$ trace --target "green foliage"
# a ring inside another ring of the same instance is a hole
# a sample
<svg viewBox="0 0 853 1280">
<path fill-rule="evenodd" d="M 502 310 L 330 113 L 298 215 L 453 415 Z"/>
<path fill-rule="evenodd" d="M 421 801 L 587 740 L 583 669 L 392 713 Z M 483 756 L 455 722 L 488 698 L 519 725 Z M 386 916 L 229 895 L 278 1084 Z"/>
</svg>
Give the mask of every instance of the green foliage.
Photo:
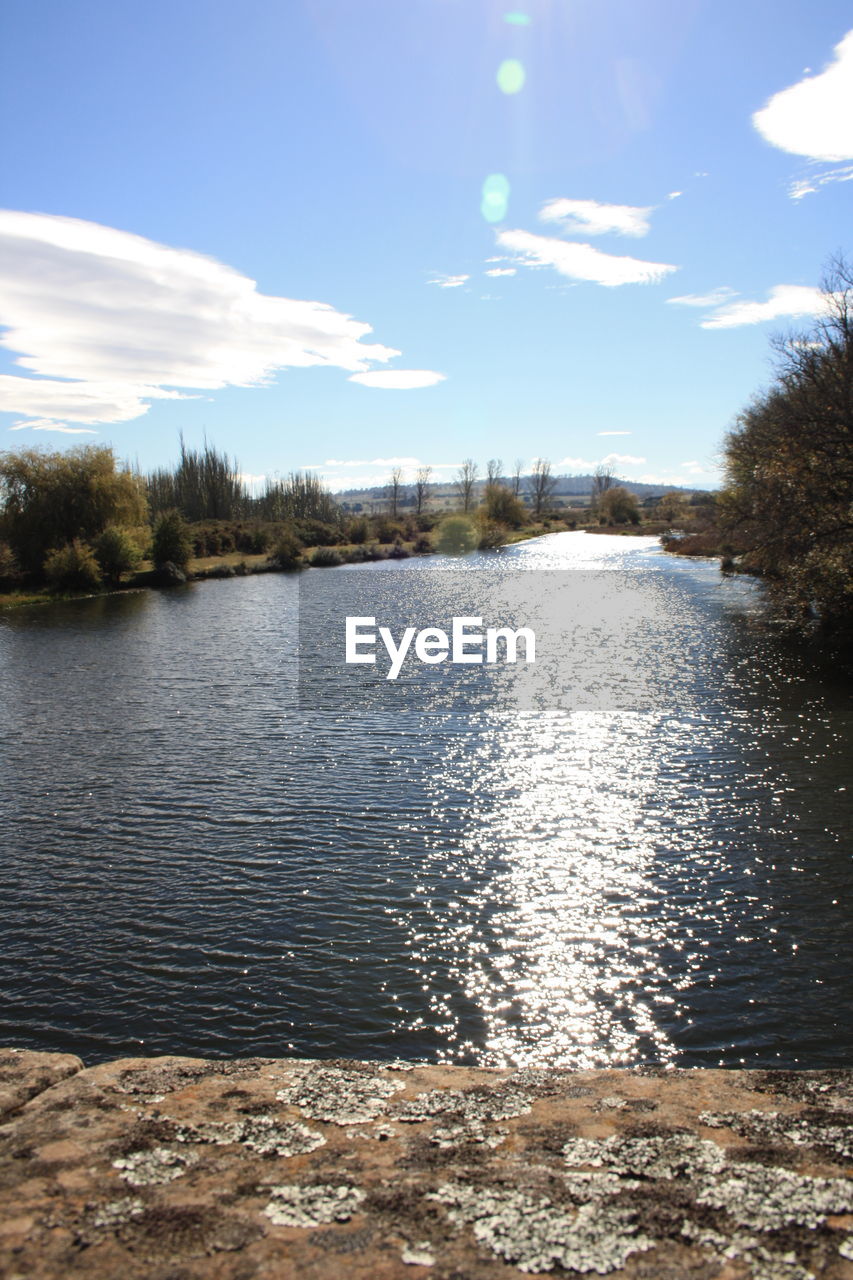
<svg viewBox="0 0 853 1280">
<path fill-rule="evenodd" d="M 43 575 L 51 589 L 55 591 L 88 591 L 95 590 L 101 585 L 101 572 L 93 550 L 88 544 L 78 539 L 74 539 L 69 543 L 48 553 L 44 564 Z"/>
<path fill-rule="evenodd" d="M 109 525 L 129 526 L 141 524 L 146 520 L 146 504 L 140 480 L 127 469 L 118 469 L 112 449 L 107 447 L 87 445 L 60 452 L 45 452 L 35 449 L 0 454 L 0 538 L 7 541 L 23 570 L 38 576 L 51 549 L 79 540 L 91 542 Z"/>
<path fill-rule="evenodd" d="M 628 524 L 638 524 L 640 520 L 639 507 L 636 496 L 621 486 L 614 486 L 605 490 L 598 499 L 597 508 L 599 523 L 611 525 Z"/>
<path fill-rule="evenodd" d="M 669 524 L 682 523 L 688 515 L 688 505 L 685 496 L 675 491 L 671 491 L 664 494 L 656 505 L 655 510 L 656 518 Z"/>
<path fill-rule="evenodd" d="M 173 472 L 163 469 L 150 473 L 146 479 L 148 497 L 151 510 L 155 514 L 177 508 L 189 521 L 235 519 L 245 512 L 249 500 L 239 475 L 238 463 L 206 442 L 201 450 L 189 450 L 180 437 L 180 462 Z"/>
<path fill-rule="evenodd" d="M 471 520 L 462 515 L 452 515 L 445 518 L 438 527 L 438 534 L 436 542 L 436 548 L 440 553 L 455 556 L 467 554 L 476 549 L 479 541 L 478 531 Z"/>
<path fill-rule="evenodd" d="M 264 494 L 252 501 L 252 508 L 255 514 L 263 519 L 277 521 L 318 520 L 330 526 L 339 526 L 342 518 L 341 509 L 329 491 L 315 474 L 310 472 L 292 472 L 286 479 L 268 483 Z"/>
<path fill-rule="evenodd" d="M 369 535 L 369 525 L 367 520 L 364 516 L 352 521 L 348 528 L 347 535 L 350 542 L 357 545 L 363 544 L 367 542 Z"/>
<path fill-rule="evenodd" d="M 284 531 L 277 540 L 269 558 L 272 563 L 282 570 L 291 571 L 301 568 L 303 564 L 302 545 L 296 536 L 291 531 Z"/>
<path fill-rule="evenodd" d="M 185 569 L 191 557 L 192 547 L 189 531 L 181 513 L 176 510 L 162 512 L 155 522 L 152 541 L 152 558 L 156 567 L 160 568 L 170 562 L 181 570 Z"/>
<path fill-rule="evenodd" d="M 119 583 L 124 575 L 131 572 L 137 568 L 141 558 L 138 547 L 127 531 L 115 525 L 109 525 L 96 538 L 94 544 L 94 553 L 105 581 L 114 585 Z"/>
<path fill-rule="evenodd" d="M 743 565 L 765 574 L 773 596 L 790 619 L 799 624 L 818 618 L 825 631 L 848 636 L 853 630 L 853 268 L 838 259 L 823 284 L 826 310 L 809 333 L 776 341 L 777 375 L 775 383 L 740 415 L 725 444 L 727 485 L 720 499 L 723 538 L 745 550 Z"/>
<path fill-rule="evenodd" d="M 526 514 L 524 505 L 518 497 L 506 486 L 498 484 L 489 484 L 485 490 L 483 510 L 489 522 L 515 529 L 522 527 L 526 519 Z"/>
<path fill-rule="evenodd" d="M 0 589 L 9 590 L 17 586 L 21 578 L 21 571 L 16 556 L 7 542 L 0 542 Z"/>
<path fill-rule="evenodd" d="M 343 564 L 343 558 L 339 552 L 333 547 L 317 547 L 314 551 L 311 558 L 311 565 L 315 567 L 334 567 Z"/>
</svg>

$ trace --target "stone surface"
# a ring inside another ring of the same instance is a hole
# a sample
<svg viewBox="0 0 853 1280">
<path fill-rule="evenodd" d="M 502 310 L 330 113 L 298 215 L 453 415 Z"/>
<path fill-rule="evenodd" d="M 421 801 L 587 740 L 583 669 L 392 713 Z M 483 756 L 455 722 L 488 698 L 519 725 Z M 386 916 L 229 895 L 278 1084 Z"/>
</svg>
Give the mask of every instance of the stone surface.
<svg viewBox="0 0 853 1280">
<path fill-rule="evenodd" d="M 0 1119 L 59 1081 L 82 1070 L 83 1065 L 80 1059 L 72 1055 L 44 1053 L 18 1049 L 0 1049 Z"/>
<path fill-rule="evenodd" d="M 72 1056 L 0 1051 L 0 1087 L 6 1110 L 0 1132 L 0 1274 L 12 1280 L 55 1280 L 69 1276 L 129 1280 L 382 1280 L 483 1280 L 532 1274 L 610 1276 L 617 1280 L 853 1280 L 852 1072 L 480 1070 L 401 1063 L 248 1059 L 213 1062 L 183 1058 L 129 1059 L 85 1069 Z"/>
</svg>

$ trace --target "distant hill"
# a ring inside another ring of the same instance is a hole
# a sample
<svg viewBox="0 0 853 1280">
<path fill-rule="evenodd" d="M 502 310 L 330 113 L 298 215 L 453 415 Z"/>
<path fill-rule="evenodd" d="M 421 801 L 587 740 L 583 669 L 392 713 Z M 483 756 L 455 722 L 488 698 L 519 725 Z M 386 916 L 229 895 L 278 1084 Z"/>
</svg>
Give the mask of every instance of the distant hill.
<svg viewBox="0 0 853 1280">
<path fill-rule="evenodd" d="M 565 506 L 567 500 L 589 498 L 593 488 L 594 478 L 592 474 L 580 475 L 562 475 L 555 477 L 554 499 L 562 499 Z M 344 490 L 335 494 L 336 499 L 345 507 L 384 507 L 387 503 L 387 486 L 381 485 L 364 488 Z M 616 477 L 612 483 L 622 486 L 642 500 L 659 497 L 665 493 L 675 491 L 690 495 L 709 491 L 694 487 L 642 483 Z M 428 506 L 433 507 L 455 505 L 458 501 L 458 492 L 452 479 L 429 484 L 428 489 Z M 401 487 L 401 498 L 398 504 L 403 511 L 414 506 L 413 486 L 409 484 Z M 485 480 L 478 480 L 473 491 L 479 501 L 485 486 Z M 511 487 L 513 483 L 509 477 L 503 477 L 500 482 Z M 525 497 L 526 477 L 522 481 L 521 497 Z"/>
</svg>

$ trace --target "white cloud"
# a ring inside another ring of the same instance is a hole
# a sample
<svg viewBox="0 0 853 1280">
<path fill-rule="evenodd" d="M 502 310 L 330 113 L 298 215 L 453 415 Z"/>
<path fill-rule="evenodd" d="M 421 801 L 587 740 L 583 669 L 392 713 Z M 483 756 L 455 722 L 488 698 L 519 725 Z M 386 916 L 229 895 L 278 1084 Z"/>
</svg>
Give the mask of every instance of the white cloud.
<svg viewBox="0 0 853 1280">
<path fill-rule="evenodd" d="M 49 431 L 67 434 L 87 434 L 98 435 L 97 431 L 89 428 L 73 428 L 49 419 L 33 419 L 16 422 L 8 429 L 12 431 L 26 430 L 41 431 Z"/>
<path fill-rule="evenodd" d="M 456 471 L 460 464 L 456 462 L 444 463 L 427 463 L 416 457 L 390 457 L 383 458 L 342 460 L 328 459 L 325 463 L 313 465 L 307 469 L 317 472 L 328 487 L 337 492 L 347 489 L 362 489 L 387 485 L 391 469 L 398 466 L 403 469 L 403 484 L 412 484 L 418 468 L 427 465 L 432 468 L 431 483 L 441 479 L 440 472 Z"/>
<path fill-rule="evenodd" d="M 826 307 L 826 299 L 819 288 L 806 286 L 780 285 L 770 289 L 768 298 L 765 302 L 749 301 L 731 302 L 718 308 L 699 322 L 704 329 L 724 329 L 750 325 L 782 318 L 792 318 L 819 315 Z"/>
<path fill-rule="evenodd" d="M 470 278 L 469 274 L 449 275 L 442 274 L 428 281 L 429 284 L 444 288 L 456 288 L 465 284 Z"/>
<path fill-rule="evenodd" d="M 853 180 L 853 165 L 844 165 L 818 173 L 814 173 L 806 178 L 793 180 L 789 188 L 789 194 L 793 200 L 799 200 L 810 194 L 816 193 L 822 187 L 838 182 L 845 182 Z"/>
<path fill-rule="evenodd" d="M 727 287 L 721 287 L 706 294 L 698 295 L 686 295 L 669 298 L 666 302 L 680 305 L 705 308 L 719 306 L 738 296 L 737 292 Z"/>
<path fill-rule="evenodd" d="M 784 151 L 814 159 L 834 162 L 853 159 L 853 30 L 834 49 L 834 59 L 819 75 L 807 77 L 771 97 L 767 104 L 752 116 L 754 126 L 768 142 Z"/>
<path fill-rule="evenodd" d="M 169 247 L 120 230 L 61 216 L 0 211 L 0 325 L 6 327 L 1 344 L 18 354 L 15 362 L 28 374 L 0 376 L 0 409 L 45 419 L 90 424 L 125 422 L 146 414 L 153 399 L 184 399 L 188 390 L 264 386 L 283 368 L 331 366 L 355 373 L 400 354 L 387 346 L 363 342 L 371 327 L 323 303 L 262 295 L 253 281 L 232 268 L 195 252 Z"/>
<path fill-rule="evenodd" d="M 581 200 L 565 198 L 557 198 L 544 205 L 539 214 L 541 220 L 561 224 L 564 231 L 571 234 L 593 235 L 612 234 L 633 237 L 645 236 L 650 228 L 649 217 L 654 207 L 639 207 L 599 203 L 593 200 Z"/>
<path fill-rule="evenodd" d="M 517 268 L 513 267 L 501 267 L 488 269 L 485 273 L 486 275 L 491 277 L 514 276 L 517 272 Z"/>
<path fill-rule="evenodd" d="M 368 387 L 397 390 L 407 390 L 432 386 L 446 379 L 445 375 L 431 370 L 386 370 L 362 372 L 351 375 L 349 381 Z"/>
<path fill-rule="evenodd" d="M 678 198 L 682 196 L 684 192 L 675 190 L 667 194 L 667 200 L 673 200 Z"/>
<path fill-rule="evenodd" d="M 615 436 L 628 436 L 634 434 L 629 431 L 603 431 L 596 434 L 600 437 Z"/>
<path fill-rule="evenodd" d="M 609 287 L 632 283 L 655 283 L 678 268 L 672 265 L 648 262 L 625 256 L 609 255 L 589 245 L 541 236 L 521 230 L 507 230 L 498 233 L 497 238 L 500 246 L 517 254 L 520 265 L 532 267 L 551 267 L 564 276 L 572 279 L 590 281 Z"/>
<path fill-rule="evenodd" d="M 646 460 L 644 457 L 611 453 L 595 461 L 579 457 L 565 457 L 556 463 L 556 468 L 566 469 L 570 472 L 582 474 L 591 473 L 599 466 L 607 466 L 615 468 L 631 467 L 645 464 Z"/>
</svg>

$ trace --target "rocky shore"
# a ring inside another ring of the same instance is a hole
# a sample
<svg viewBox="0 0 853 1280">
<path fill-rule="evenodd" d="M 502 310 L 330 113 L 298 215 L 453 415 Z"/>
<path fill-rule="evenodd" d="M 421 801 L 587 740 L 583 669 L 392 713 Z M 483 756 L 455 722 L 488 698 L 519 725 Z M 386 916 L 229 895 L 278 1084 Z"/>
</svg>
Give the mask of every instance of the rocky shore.
<svg viewBox="0 0 853 1280">
<path fill-rule="evenodd" d="M 179 1058 L 127 1059 L 88 1068 L 72 1055 L 0 1050 L 0 1273 L 8 1280 L 101 1277 L 111 1280 L 291 1280 L 481 1279 L 543 1273 L 675 1280 L 807 1280 L 808 1276 L 853 1280 L 853 1072 L 779 1072 L 710 1070 L 492 1071 L 416 1064 L 250 1058 L 230 1061 Z"/>
</svg>

